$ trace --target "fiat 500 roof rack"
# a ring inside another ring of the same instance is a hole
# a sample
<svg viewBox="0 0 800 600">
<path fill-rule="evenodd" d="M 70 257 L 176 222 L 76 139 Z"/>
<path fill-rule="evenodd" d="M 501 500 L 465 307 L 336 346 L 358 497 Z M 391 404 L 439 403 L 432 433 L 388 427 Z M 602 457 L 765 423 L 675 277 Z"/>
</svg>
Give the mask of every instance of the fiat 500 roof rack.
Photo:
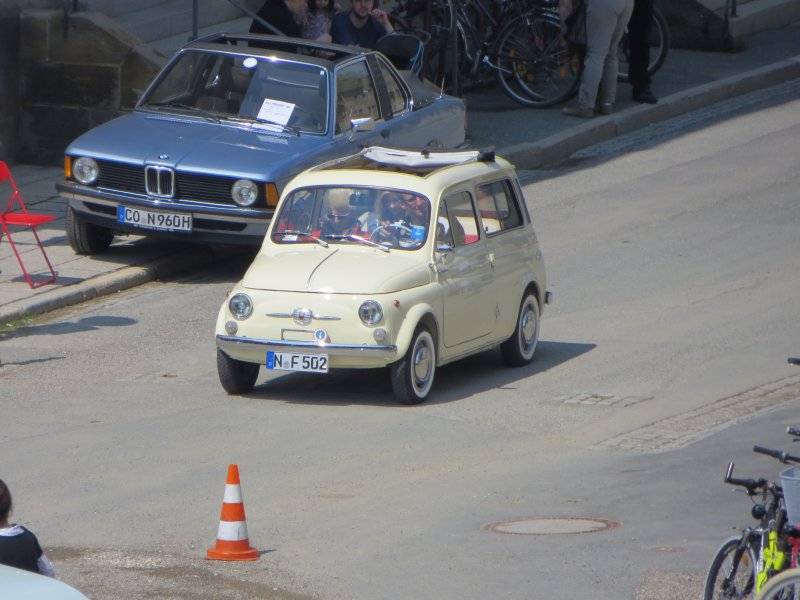
<svg viewBox="0 0 800 600">
<path fill-rule="evenodd" d="M 495 162 L 495 152 L 493 148 L 487 149 L 444 151 L 424 149 L 420 150 L 408 150 L 376 146 L 371 146 L 362 150 L 360 154 L 366 159 L 385 165 L 415 168 L 435 168 L 471 162 Z"/>
</svg>

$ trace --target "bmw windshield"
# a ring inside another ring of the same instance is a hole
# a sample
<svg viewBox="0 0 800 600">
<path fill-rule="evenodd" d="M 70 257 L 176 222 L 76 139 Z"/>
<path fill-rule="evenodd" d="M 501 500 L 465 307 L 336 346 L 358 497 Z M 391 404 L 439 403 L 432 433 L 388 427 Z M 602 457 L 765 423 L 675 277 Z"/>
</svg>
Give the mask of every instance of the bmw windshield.
<svg viewBox="0 0 800 600">
<path fill-rule="evenodd" d="M 306 63 L 211 52 L 189 51 L 182 54 L 168 66 L 136 108 L 197 116 L 210 120 L 237 119 L 298 132 L 321 134 L 327 132 L 328 103 L 328 78 L 326 70 Z"/>
</svg>

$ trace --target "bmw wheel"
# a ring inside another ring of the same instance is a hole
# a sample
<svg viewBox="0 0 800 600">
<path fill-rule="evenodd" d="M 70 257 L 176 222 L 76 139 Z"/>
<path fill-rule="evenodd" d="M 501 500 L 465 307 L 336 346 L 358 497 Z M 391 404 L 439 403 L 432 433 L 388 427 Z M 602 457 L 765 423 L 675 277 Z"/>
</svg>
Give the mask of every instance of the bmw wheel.
<svg viewBox="0 0 800 600">
<path fill-rule="evenodd" d="M 104 252 L 108 249 L 114 237 L 114 233 L 109 229 L 88 222 L 82 217 L 74 212 L 71 207 L 67 207 L 65 221 L 65 227 L 71 248 L 78 254 L 85 255 L 91 255 Z"/>
</svg>

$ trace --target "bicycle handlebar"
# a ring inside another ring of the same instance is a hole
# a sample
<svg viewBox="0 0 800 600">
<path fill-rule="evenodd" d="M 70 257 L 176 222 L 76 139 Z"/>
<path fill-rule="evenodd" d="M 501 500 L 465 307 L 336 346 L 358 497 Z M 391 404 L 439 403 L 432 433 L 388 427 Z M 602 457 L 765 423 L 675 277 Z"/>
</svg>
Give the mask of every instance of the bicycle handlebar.
<svg viewBox="0 0 800 600">
<path fill-rule="evenodd" d="M 754 452 L 767 455 L 777 459 L 784 464 L 800 462 L 800 457 L 794 456 L 784 451 L 771 449 L 756 445 L 752 448 Z"/>
<path fill-rule="evenodd" d="M 746 488 L 749 495 L 754 495 L 757 490 L 763 488 L 769 483 L 767 479 L 760 478 L 756 480 L 751 478 L 745 479 L 739 479 L 732 476 L 734 467 L 734 463 L 730 462 L 726 471 L 724 482 Z"/>
</svg>

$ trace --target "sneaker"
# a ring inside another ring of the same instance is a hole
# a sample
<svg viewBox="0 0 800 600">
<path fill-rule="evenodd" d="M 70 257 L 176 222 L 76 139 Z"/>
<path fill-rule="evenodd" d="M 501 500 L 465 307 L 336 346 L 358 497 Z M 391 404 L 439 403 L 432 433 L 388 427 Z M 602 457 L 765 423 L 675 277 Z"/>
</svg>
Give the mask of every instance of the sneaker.
<svg viewBox="0 0 800 600">
<path fill-rule="evenodd" d="M 594 115 L 594 110 L 592 107 L 582 106 L 576 104 L 568 105 L 563 107 L 561 113 L 568 116 L 573 116 L 583 118 L 592 118 Z"/>
<path fill-rule="evenodd" d="M 657 97 L 654 94 L 649 87 L 639 90 L 634 90 L 632 96 L 633 100 L 637 102 L 651 104 L 656 104 L 658 101 Z"/>
<path fill-rule="evenodd" d="M 598 103 L 595 108 L 595 112 L 604 115 L 611 115 L 614 111 L 614 106 L 612 103 L 604 102 L 602 103 Z"/>
</svg>

